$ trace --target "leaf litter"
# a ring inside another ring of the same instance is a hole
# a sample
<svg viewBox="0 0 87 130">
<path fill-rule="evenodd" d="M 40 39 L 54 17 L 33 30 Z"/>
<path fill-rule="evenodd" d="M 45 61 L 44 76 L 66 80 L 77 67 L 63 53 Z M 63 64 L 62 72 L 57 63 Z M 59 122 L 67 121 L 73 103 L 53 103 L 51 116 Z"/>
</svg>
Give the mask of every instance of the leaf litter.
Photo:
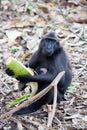
<svg viewBox="0 0 87 130">
<path fill-rule="evenodd" d="M 0 115 L 8 110 L 7 106 L 8 102 L 16 98 L 20 97 L 26 91 L 20 92 L 15 92 L 16 83 L 17 81 L 11 77 L 7 76 L 5 72 L 5 62 L 8 56 L 12 56 L 20 59 L 24 63 L 30 58 L 33 53 L 37 50 L 41 36 L 45 33 L 51 30 L 55 30 L 55 31 L 59 37 L 61 44 L 68 50 L 68 54 L 71 61 L 73 74 L 73 80 L 71 85 L 68 89 L 65 95 L 65 100 L 60 103 L 57 107 L 56 114 L 52 123 L 52 128 L 49 129 L 54 130 L 87 130 L 87 14 L 87 0 L 82 1 L 82 0 L 78 1 L 72 0 L 74 1 L 67 1 L 61 0 L 57 1 L 53 0 L 45 1 L 33 0 L 29 1 L 25 0 L 13 1 L 5 0 L 7 1 L 1 1 L 0 18 Z M 0 121 L 0 129 L 6 129 L 13 130 L 14 127 L 15 130 L 20 129 L 26 130 L 27 129 L 32 130 L 36 130 L 47 129 L 48 110 L 46 105 L 41 108 L 41 109 L 34 113 L 29 115 L 21 116 L 17 116 L 17 121 L 15 116 L 11 118 L 5 119 Z"/>
</svg>

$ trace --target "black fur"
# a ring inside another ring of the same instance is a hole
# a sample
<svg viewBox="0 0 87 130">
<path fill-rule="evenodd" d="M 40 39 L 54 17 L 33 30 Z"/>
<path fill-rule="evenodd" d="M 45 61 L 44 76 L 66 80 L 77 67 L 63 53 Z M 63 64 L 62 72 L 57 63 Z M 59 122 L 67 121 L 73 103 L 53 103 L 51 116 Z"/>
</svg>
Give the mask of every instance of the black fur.
<svg viewBox="0 0 87 130">
<path fill-rule="evenodd" d="M 28 64 L 29 64 L 29 67 L 33 68 L 37 73 L 38 75 L 31 76 L 27 75 L 26 75 L 19 77 L 18 76 L 18 80 L 24 83 L 31 82 L 29 81 L 37 82 L 38 84 L 38 92 L 39 92 L 50 84 L 60 71 L 65 71 L 65 75 L 63 77 L 60 81 L 58 85 L 58 93 L 57 102 L 59 103 L 62 99 L 67 88 L 70 84 L 72 79 L 72 73 L 70 64 L 65 52 L 63 48 L 60 44 L 58 38 L 54 32 L 51 32 L 42 37 L 39 47 L 39 48 L 33 55 Z M 29 106 L 24 108 L 17 112 L 17 114 L 22 114 L 31 113 L 39 109 L 42 105 L 47 103 L 51 104 L 53 103 L 53 99 L 54 91 L 52 88 L 48 93 L 39 100 L 34 103 L 33 104 Z"/>
</svg>

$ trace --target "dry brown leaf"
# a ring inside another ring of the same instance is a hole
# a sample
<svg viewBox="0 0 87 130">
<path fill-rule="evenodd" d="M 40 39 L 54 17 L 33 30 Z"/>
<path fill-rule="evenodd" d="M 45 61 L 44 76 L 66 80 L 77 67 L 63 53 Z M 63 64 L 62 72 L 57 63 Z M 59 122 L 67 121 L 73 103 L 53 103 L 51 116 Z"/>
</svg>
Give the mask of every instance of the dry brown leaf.
<svg viewBox="0 0 87 130">
<path fill-rule="evenodd" d="M 47 22 L 42 18 L 38 18 L 38 17 L 35 19 L 33 19 L 33 22 L 36 24 L 43 26 L 44 25 L 45 26 Z"/>
<path fill-rule="evenodd" d="M 49 12 L 46 4 L 45 5 L 43 4 L 39 4 L 37 5 L 39 10 L 41 10 L 45 13 L 48 13 Z"/>
<path fill-rule="evenodd" d="M 8 26 L 14 26 L 19 22 L 21 21 L 21 18 L 19 17 L 15 18 L 14 17 L 11 21 L 10 20 L 8 24 L 10 25 Z"/>
<path fill-rule="evenodd" d="M 87 23 L 87 11 L 82 9 L 77 9 L 79 10 L 76 9 L 74 10 L 71 12 L 70 11 L 70 15 L 67 16 L 69 17 L 65 18 L 70 22 L 74 22 L 83 23 Z M 74 11 L 74 12 L 73 13 L 73 11 Z"/>
<path fill-rule="evenodd" d="M 86 4 L 87 6 L 87 0 L 81 0 L 79 1 L 83 4 Z"/>
<path fill-rule="evenodd" d="M 6 34 L 8 38 L 9 42 L 14 42 L 16 38 L 22 35 L 22 32 L 15 30 L 8 30 L 7 29 Z"/>
<path fill-rule="evenodd" d="M 82 55 L 85 56 L 83 57 L 87 58 L 87 53 L 86 53 Z"/>
<path fill-rule="evenodd" d="M 33 23 L 29 22 L 31 21 L 25 20 L 23 21 L 21 21 L 15 24 L 17 25 L 14 26 L 21 28 L 28 27 L 29 26 L 33 26 Z"/>
</svg>

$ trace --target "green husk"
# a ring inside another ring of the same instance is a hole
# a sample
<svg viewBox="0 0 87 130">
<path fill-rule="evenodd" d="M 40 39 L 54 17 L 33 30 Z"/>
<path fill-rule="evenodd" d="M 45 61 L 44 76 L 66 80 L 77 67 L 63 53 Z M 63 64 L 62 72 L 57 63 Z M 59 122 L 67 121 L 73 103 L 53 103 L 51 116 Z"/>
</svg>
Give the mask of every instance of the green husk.
<svg viewBox="0 0 87 130">
<path fill-rule="evenodd" d="M 14 77 L 17 78 L 18 76 L 27 75 L 34 75 L 34 73 L 30 68 L 26 68 L 22 63 L 18 61 L 14 58 L 13 57 L 9 57 L 6 62 L 6 64 L 7 68 L 8 68 L 14 72 Z"/>
<path fill-rule="evenodd" d="M 9 67 L 10 71 L 11 69 L 14 74 L 14 78 L 17 78 L 18 76 L 27 75 L 34 75 L 34 73 L 30 68 L 26 68 L 23 64 L 14 58 L 13 57 L 9 57 L 6 62 L 6 65 L 8 69 Z M 18 83 L 19 91 L 20 89 L 21 84 L 23 88 L 23 85 L 30 86 L 32 91 L 29 95 L 27 94 L 26 96 L 26 94 L 8 103 L 10 104 L 7 105 L 11 106 L 15 105 L 25 100 L 30 96 L 30 97 L 35 95 L 38 89 L 38 84 L 35 82 L 30 82 L 26 84 L 23 83 L 23 84 L 19 82 Z"/>
</svg>

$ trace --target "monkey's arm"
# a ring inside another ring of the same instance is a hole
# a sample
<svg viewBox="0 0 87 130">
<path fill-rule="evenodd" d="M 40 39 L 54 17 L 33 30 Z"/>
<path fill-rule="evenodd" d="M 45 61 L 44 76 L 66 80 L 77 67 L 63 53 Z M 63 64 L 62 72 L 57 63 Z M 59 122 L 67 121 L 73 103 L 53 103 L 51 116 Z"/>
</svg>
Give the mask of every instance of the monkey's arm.
<svg viewBox="0 0 87 130">
<path fill-rule="evenodd" d="M 31 82 L 29 81 L 34 82 L 39 82 L 37 83 L 42 82 L 44 82 L 51 83 L 55 77 L 53 74 L 48 74 L 50 73 L 42 75 L 37 75 L 31 76 L 27 75 L 21 76 L 17 78 L 18 80 L 24 83 Z"/>
</svg>

